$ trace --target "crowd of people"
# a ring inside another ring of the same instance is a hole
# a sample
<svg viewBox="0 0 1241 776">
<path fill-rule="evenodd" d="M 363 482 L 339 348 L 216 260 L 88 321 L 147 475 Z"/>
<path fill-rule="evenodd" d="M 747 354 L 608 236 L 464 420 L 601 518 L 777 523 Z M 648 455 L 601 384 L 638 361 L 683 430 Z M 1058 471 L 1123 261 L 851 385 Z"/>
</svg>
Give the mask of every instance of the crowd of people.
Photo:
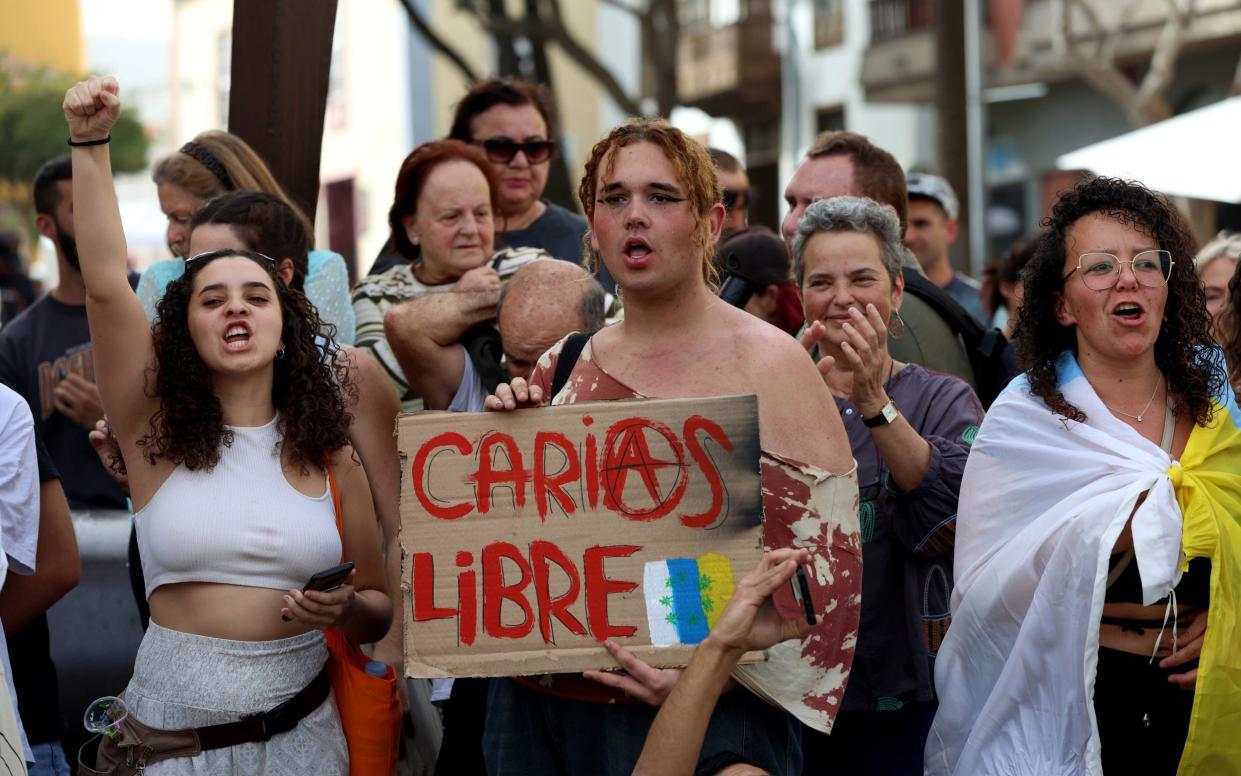
<svg viewBox="0 0 1241 776">
<path fill-rule="evenodd" d="M 436 774 L 1151 774 L 1240 772 L 1237 625 L 1241 572 L 1241 236 L 1225 232 L 1202 249 L 1170 200 L 1133 182 L 1088 177 L 1060 195 L 1042 229 L 991 265 L 979 283 L 952 268 L 959 202 L 943 177 L 903 170 L 890 153 L 851 131 L 820 134 L 788 181 L 780 234 L 746 223 L 752 192 L 740 162 L 657 119 L 633 119 L 611 130 L 587 154 L 575 212 L 544 199 L 549 159 L 557 152 L 557 116 L 543 88 L 511 79 L 475 83 L 457 106 L 449 137 L 420 144 L 400 164 L 388 220 L 392 237 L 368 275 L 351 286 L 343 257 L 314 248 L 310 221 L 241 137 L 207 130 L 153 167 L 172 258 L 129 273 L 107 142 L 122 102 L 114 79 L 93 77 L 69 89 L 63 104 L 71 153 L 45 163 L 32 185 L 38 228 L 57 249 L 58 284 L 0 327 L 0 654 L 9 692 L 0 694 L 0 759 L 12 772 L 198 774 L 359 774 L 326 668 L 336 635 L 365 647 L 370 664 L 403 677 L 401 551 L 420 540 L 398 535 L 400 464 L 392 427 L 402 409 L 506 412 L 600 400 L 757 395 L 765 552 L 683 670 L 654 668 L 613 640 L 603 644 L 619 671 L 397 683 L 414 731 L 405 754 Z M 71 509 L 132 509 L 129 572 L 144 634 L 123 699 L 132 727 L 66 754 L 64 726 L 82 710 L 59 708 L 45 612 L 80 581 Z M 781 597 L 800 568 L 818 616 L 811 623 Z M 336 584 L 317 589 L 306 581 L 344 561 Z M 738 663 L 761 648 L 767 661 Z"/>
</svg>

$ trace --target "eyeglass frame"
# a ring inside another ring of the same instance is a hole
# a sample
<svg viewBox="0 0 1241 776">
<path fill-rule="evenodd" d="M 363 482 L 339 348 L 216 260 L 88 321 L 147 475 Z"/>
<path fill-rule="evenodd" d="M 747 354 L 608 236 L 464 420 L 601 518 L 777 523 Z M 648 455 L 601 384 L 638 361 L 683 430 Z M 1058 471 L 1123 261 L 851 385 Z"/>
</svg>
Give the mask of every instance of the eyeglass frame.
<svg viewBox="0 0 1241 776">
<path fill-rule="evenodd" d="M 1159 288 L 1167 285 L 1171 277 L 1172 271 L 1176 263 L 1172 258 L 1171 252 L 1163 249 L 1150 249 L 1136 253 L 1130 260 L 1124 260 L 1114 254 L 1103 251 L 1091 251 L 1079 255 L 1077 266 L 1062 277 L 1062 283 L 1067 281 L 1075 272 L 1081 275 L 1084 287 L 1092 291 L 1105 291 L 1115 287 L 1118 283 L 1123 272 L 1123 265 L 1128 263 L 1136 282 L 1144 288 Z M 1086 281 L 1084 273 L 1080 272 L 1082 268 L 1082 260 L 1089 255 L 1106 255 L 1114 259 L 1117 265 L 1111 285 L 1100 289 L 1091 288 Z M 1163 283 L 1153 286 L 1143 283 L 1134 267 L 1134 263 L 1138 257 L 1148 253 L 1166 254 L 1168 258 L 1167 269 L 1167 274 L 1163 276 Z"/>
<path fill-rule="evenodd" d="M 481 147 L 488 161 L 494 164 L 510 164 L 519 152 L 525 155 L 528 163 L 532 165 L 548 162 L 556 152 L 558 147 L 557 141 L 552 138 L 519 141 L 503 136 L 484 139 L 473 139 L 471 143 Z M 511 146 L 512 152 L 505 157 L 496 157 L 494 148 L 489 148 L 487 144 Z M 531 146 L 547 146 L 546 156 L 537 160 L 532 157 Z"/>
</svg>

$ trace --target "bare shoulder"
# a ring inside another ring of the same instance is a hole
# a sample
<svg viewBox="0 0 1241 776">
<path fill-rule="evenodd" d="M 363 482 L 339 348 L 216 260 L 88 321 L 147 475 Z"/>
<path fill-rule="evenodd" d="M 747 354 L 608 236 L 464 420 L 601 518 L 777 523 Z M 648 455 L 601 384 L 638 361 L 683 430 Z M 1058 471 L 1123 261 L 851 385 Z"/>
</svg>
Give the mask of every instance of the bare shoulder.
<svg viewBox="0 0 1241 776">
<path fill-rule="evenodd" d="M 329 457 L 329 464 L 337 478 L 352 476 L 362 471 L 362 464 L 352 445 L 347 444 L 332 452 Z"/>
<path fill-rule="evenodd" d="M 793 336 L 738 309 L 740 317 L 726 322 L 733 327 L 736 357 L 737 387 L 758 396 L 762 445 L 765 450 L 837 473 L 847 472 L 853 466 L 847 438 L 834 402 L 811 358 Z"/>
<path fill-rule="evenodd" d="M 736 347 L 738 372 L 758 387 L 786 390 L 789 382 L 793 381 L 795 387 L 804 387 L 802 380 L 822 386 L 821 381 L 811 359 L 795 338 L 783 331 L 741 310 L 731 308 L 726 323 Z"/>
</svg>

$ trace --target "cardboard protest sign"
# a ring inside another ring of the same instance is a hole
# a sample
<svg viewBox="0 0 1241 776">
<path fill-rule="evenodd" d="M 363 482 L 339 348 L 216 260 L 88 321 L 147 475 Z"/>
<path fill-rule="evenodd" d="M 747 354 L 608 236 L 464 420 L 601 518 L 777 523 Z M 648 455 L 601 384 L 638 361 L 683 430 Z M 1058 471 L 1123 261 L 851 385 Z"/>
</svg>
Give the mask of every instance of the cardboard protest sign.
<svg viewBox="0 0 1241 776">
<path fill-rule="evenodd" d="M 423 413 L 401 416 L 398 440 L 403 461 L 401 504 L 406 673 L 413 677 L 521 675 L 616 667 L 601 642 L 615 639 L 655 666 L 683 666 L 730 599 L 735 583 L 758 563 L 762 544 L 757 399 L 749 396 L 706 399 L 598 402 L 501 413 Z"/>
</svg>

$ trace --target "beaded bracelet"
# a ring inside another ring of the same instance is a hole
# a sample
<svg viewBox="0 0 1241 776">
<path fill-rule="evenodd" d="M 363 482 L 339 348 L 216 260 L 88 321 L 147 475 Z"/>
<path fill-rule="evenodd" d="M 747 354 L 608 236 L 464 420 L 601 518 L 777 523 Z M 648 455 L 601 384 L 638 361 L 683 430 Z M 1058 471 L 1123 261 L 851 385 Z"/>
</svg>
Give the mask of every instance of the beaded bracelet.
<svg viewBox="0 0 1241 776">
<path fill-rule="evenodd" d="M 68 139 L 68 145 L 72 147 L 79 147 L 96 146 L 106 144 L 110 142 L 111 138 L 109 133 L 109 135 L 101 139 L 77 141 L 71 138 Z"/>
</svg>

